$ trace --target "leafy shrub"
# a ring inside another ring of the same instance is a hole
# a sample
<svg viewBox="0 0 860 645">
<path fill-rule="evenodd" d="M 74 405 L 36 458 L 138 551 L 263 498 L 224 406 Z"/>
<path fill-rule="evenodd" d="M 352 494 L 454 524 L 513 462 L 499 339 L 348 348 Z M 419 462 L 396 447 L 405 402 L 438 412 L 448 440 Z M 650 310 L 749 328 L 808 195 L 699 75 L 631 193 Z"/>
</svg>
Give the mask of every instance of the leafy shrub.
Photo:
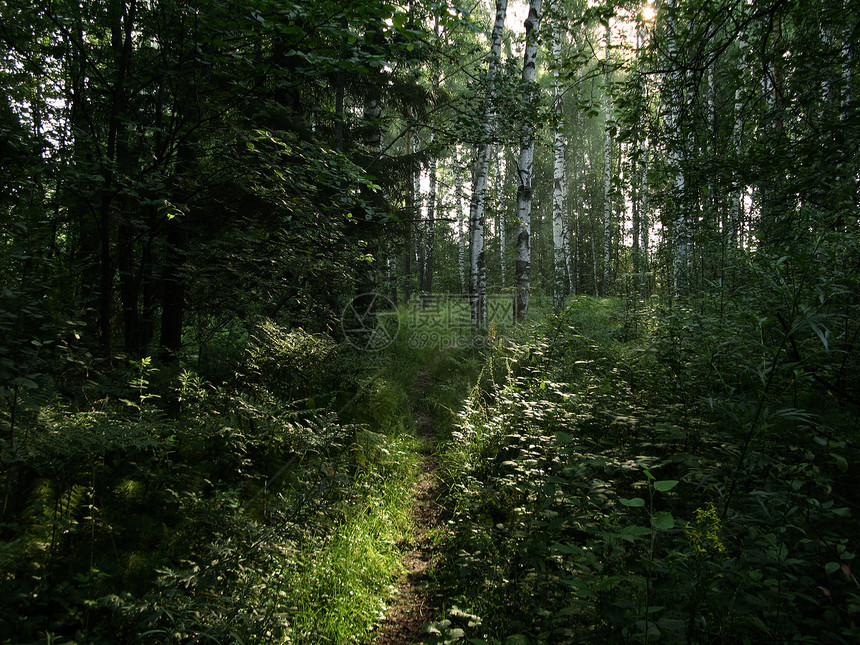
<svg viewBox="0 0 860 645">
<path fill-rule="evenodd" d="M 788 292 L 787 327 L 737 304 L 720 312 L 704 307 L 654 307 L 636 335 L 625 332 L 625 313 L 617 301 L 577 301 L 561 315 L 547 321 L 532 341 L 505 346 L 488 357 L 484 389 L 474 389 L 445 453 L 445 471 L 454 512 L 447 539 L 447 560 L 438 578 L 452 601 L 481 620 L 445 633 L 446 643 L 470 636 L 476 642 L 570 643 L 596 639 L 606 642 L 756 642 L 768 639 L 844 643 L 857 639 L 860 590 L 851 566 L 856 550 L 855 490 L 847 465 L 857 458 L 857 424 L 846 416 L 797 406 L 814 398 L 816 379 L 801 378 L 810 363 L 790 356 L 792 346 L 822 344 L 812 309 L 802 309 L 803 284 L 781 279 L 777 264 L 775 285 Z"/>
<path fill-rule="evenodd" d="M 214 642 L 346 642 L 370 631 L 400 565 L 397 547 L 407 524 L 414 467 L 407 437 L 409 409 L 398 386 L 386 381 L 386 370 L 325 338 L 282 328 L 269 321 L 262 323 L 228 380 L 215 385 L 189 370 L 162 372 L 147 358 L 83 384 L 82 396 L 46 404 L 21 427 L 15 459 L 5 459 L 6 479 L 25 500 L 20 511 L 5 515 L 0 544 L 0 642 L 31 642 L 41 638 L 77 642 L 185 642 L 195 639 Z"/>
</svg>

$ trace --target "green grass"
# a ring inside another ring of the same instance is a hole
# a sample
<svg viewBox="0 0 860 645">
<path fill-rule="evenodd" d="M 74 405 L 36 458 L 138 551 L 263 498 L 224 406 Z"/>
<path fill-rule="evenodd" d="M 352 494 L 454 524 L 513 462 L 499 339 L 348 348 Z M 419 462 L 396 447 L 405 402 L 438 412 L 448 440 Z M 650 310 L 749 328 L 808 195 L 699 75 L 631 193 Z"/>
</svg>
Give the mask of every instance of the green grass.
<svg viewBox="0 0 860 645">
<path fill-rule="evenodd" d="M 300 550 L 295 559 L 301 563 L 285 576 L 285 586 L 294 590 L 295 608 L 289 630 L 293 643 L 359 643 L 368 641 L 391 596 L 394 581 L 402 571 L 401 552 L 397 547 L 410 536 L 414 483 L 421 454 L 438 450 L 436 445 L 425 445 L 414 434 L 413 414 L 420 410 L 432 412 L 439 441 L 447 439 L 467 393 L 474 383 L 484 361 L 483 336 L 470 331 L 468 302 L 442 302 L 424 310 L 414 307 L 401 307 L 397 313 L 399 332 L 393 344 L 373 356 L 372 367 L 364 378 L 362 394 L 352 402 L 345 415 L 354 420 L 369 422 L 368 431 L 357 435 L 352 458 L 368 471 L 357 480 L 364 494 L 361 500 L 351 504 L 341 523 L 327 536 Z M 430 372 L 426 392 L 416 389 L 420 372 Z"/>
<path fill-rule="evenodd" d="M 413 451 L 403 449 L 396 454 L 402 462 L 398 472 L 385 477 L 368 477 L 365 483 L 367 491 L 366 497 L 352 507 L 340 525 L 325 539 L 310 545 L 296 556 L 304 565 L 286 577 L 285 586 L 295 590 L 292 599 L 297 610 L 291 621 L 292 643 L 357 643 L 365 641 L 373 626 L 381 618 L 392 589 L 392 581 L 402 572 L 401 553 L 397 546 L 410 535 L 411 488 L 415 475 Z"/>
</svg>

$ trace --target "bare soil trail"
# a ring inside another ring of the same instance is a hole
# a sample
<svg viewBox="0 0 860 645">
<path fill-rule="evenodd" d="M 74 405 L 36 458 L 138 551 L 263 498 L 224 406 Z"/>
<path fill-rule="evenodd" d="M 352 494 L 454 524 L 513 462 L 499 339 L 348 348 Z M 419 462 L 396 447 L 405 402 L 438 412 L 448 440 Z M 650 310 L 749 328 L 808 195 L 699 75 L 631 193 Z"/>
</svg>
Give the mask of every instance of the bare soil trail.
<svg viewBox="0 0 860 645">
<path fill-rule="evenodd" d="M 421 471 L 416 487 L 416 497 L 413 512 L 414 533 L 403 556 L 403 562 L 406 572 L 396 584 L 396 594 L 379 628 L 373 645 L 405 645 L 424 642 L 423 627 L 431 620 L 436 609 L 433 591 L 429 584 L 428 575 L 439 552 L 432 539 L 433 530 L 441 526 L 443 509 L 438 500 L 441 493 L 441 484 L 438 477 L 435 457 L 431 453 L 422 457 Z M 417 434 L 424 444 L 431 447 L 436 443 L 433 414 L 420 409 L 416 414 Z M 416 380 L 416 390 L 422 398 L 431 387 L 430 370 L 422 370 Z"/>
</svg>

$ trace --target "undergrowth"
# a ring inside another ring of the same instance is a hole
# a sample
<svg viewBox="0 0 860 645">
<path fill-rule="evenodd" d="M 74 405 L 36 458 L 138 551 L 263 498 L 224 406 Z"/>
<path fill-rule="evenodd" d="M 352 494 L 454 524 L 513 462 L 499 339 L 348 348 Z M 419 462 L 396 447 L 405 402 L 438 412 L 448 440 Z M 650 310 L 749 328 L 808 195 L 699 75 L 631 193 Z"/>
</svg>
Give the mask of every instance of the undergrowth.
<svg viewBox="0 0 860 645">
<path fill-rule="evenodd" d="M 223 351 L 233 364 L 219 363 L 211 373 L 159 366 L 149 359 L 125 362 L 126 367 L 95 371 L 72 353 L 64 357 L 70 367 L 52 382 L 47 379 L 18 413 L 14 446 L 2 445 L 5 497 L 0 528 L 0 643 L 72 642 L 346 643 L 366 640 L 382 609 L 401 566 L 398 545 L 408 533 L 416 457 L 411 405 L 403 382 L 386 356 L 359 353 L 325 338 L 262 321 L 240 346 Z"/>
<path fill-rule="evenodd" d="M 845 359 L 831 348 L 852 338 L 830 335 L 826 299 L 818 299 L 813 286 L 783 277 L 795 267 L 763 266 L 761 273 L 776 276 L 770 315 L 756 314 L 753 297 L 730 301 L 720 293 L 694 306 L 577 297 L 561 314 L 547 319 L 530 341 L 501 343 L 486 352 L 482 375 L 461 413 L 444 452 L 443 472 L 454 514 L 445 536 L 446 559 L 436 576 L 450 606 L 433 628 L 433 642 L 513 643 L 655 643 L 856 642 L 860 634 L 860 587 L 853 569 L 857 546 L 857 481 L 850 467 L 858 458 L 857 410 L 849 399 L 821 386 L 822 376 Z"/>
</svg>

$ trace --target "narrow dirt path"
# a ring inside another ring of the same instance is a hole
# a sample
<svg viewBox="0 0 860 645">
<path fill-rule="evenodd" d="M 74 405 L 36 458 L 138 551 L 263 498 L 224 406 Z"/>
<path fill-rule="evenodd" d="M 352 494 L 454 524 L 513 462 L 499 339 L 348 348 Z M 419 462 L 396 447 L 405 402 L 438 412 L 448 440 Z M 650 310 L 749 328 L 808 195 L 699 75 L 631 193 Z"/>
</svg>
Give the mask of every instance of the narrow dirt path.
<svg viewBox="0 0 860 645">
<path fill-rule="evenodd" d="M 416 486 L 416 498 L 413 510 L 414 534 L 403 557 L 403 562 L 407 572 L 397 583 L 395 596 L 387 612 L 374 641 L 374 645 L 406 645 L 423 642 L 422 627 L 431 620 L 435 609 L 433 593 L 428 584 L 428 574 L 439 551 L 433 544 L 431 537 L 433 529 L 441 525 L 441 507 L 437 501 L 441 492 L 441 485 L 438 478 L 435 458 L 431 455 L 425 455 L 421 464 L 421 473 Z M 417 435 L 427 446 L 433 446 L 435 442 L 434 420 L 432 414 L 419 410 L 416 414 Z M 423 370 L 416 379 L 416 389 L 422 397 L 429 389 L 431 384 L 429 370 Z"/>
</svg>

